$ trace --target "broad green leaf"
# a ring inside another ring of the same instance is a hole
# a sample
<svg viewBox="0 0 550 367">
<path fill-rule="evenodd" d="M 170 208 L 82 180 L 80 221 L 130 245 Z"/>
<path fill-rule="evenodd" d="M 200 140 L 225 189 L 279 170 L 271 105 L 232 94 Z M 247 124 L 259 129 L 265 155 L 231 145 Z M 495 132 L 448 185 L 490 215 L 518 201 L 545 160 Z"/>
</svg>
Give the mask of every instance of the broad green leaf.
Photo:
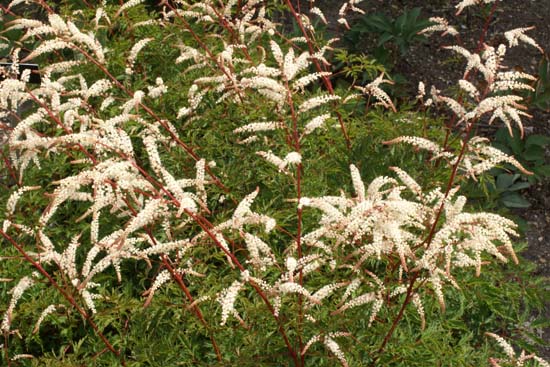
<svg viewBox="0 0 550 367">
<path fill-rule="evenodd" d="M 501 201 L 506 207 L 511 208 L 527 208 L 531 206 L 530 202 L 517 193 L 511 193 L 502 196 Z"/>
</svg>

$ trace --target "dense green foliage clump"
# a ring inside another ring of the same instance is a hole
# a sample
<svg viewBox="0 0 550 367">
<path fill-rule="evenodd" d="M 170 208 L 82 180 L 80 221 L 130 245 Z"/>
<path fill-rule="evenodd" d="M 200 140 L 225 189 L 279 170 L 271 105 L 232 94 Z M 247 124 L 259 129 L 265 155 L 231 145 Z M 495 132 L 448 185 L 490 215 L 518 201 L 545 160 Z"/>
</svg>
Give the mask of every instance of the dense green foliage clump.
<svg viewBox="0 0 550 367">
<path fill-rule="evenodd" d="M 477 217 L 448 236 L 445 249 L 428 265 L 418 265 L 453 216 L 450 206 L 466 216 L 489 209 L 509 217 L 508 208 L 525 204 L 516 192 L 528 186 L 529 161 L 545 165 L 526 154 L 520 162 L 497 158 L 494 170 L 475 170 L 488 154 L 475 146 L 467 150 L 472 128 L 436 108 L 419 97 L 392 103 L 392 81 L 384 79 L 383 61 L 329 46 L 329 39 L 314 39 L 314 27 L 285 2 L 227 1 L 226 7 L 209 1 L 165 1 L 165 7 L 104 1 L 100 8 L 85 1 L 37 2 L 42 8 L 33 14 L 43 25 L 20 23 L 26 9 L 2 7 L 6 57 L 34 60 L 44 69 L 64 61 L 78 61 L 60 72 L 43 73 L 41 86 L 1 84 L 3 116 L 14 126 L 6 126 L 0 196 L 7 209 L 1 213 L 0 303 L 3 335 L 2 363 L 13 366 L 293 366 L 482 366 L 503 351 L 486 333 L 496 333 L 531 353 L 542 341 L 537 331 L 545 322 L 537 317 L 545 303 L 541 279 L 533 277 L 534 265 L 520 258 L 525 245 L 516 238 L 517 264 L 495 261 L 501 257 L 513 259 L 506 235 L 489 241 L 484 251 L 467 249 L 472 259 L 450 259 L 446 275 L 431 271 L 429 266 L 445 268 L 446 253 L 463 251 L 470 238 L 493 231 L 505 217 Z M 307 208 L 317 198 L 326 198 L 344 214 L 337 197 L 360 206 L 362 195 L 380 195 L 380 205 L 359 214 L 366 220 L 396 201 L 425 209 L 426 218 L 410 218 L 396 230 L 419 237 L 403 239 L 412 251 L 393 250 L 390 230 L 365 227 L 361 236 L 331 223 L 331 207 Z M 393 39 L 401 54 L 431 22 L 418 20 L 418 9 L 393 20 L 380 17 L 363 18 L 364 27 L 378 28 L 380 47 Z M 397 138 L 417 136 L 442 146 L 439 158 L 434 150 L 390 143 Z M 518 153 L 545 146 L 544 138 L 514 143 Z M 392 248 L 360 259 L 372 241 Z M 385 189 L 360 191 L 381 176 L 389 176 Z M 273 26 L 267 20 L 293 19 L 294 30 Z M 336 288 L 319 303 L 314 292 L 332 284 Z M 128 164 L 117 172 L 99 173 L 104 164 Z M 322 244 L 307 240 L 319 228 L 327 231 Z M 471 196 L 463 209 L 454 191 Z M 368 294 L 372 298 L 357 307 L 349 302 Z M 455 106 L 433 92 L 434 104 Z M 32 283 L 15 299 L 23 278 Z M 258 239 L 271 250 L 257 249 L 249 243 Z M 274 122 L 264 131 L 249 124 Z M 321 126 L 306 125 L 325 114 Z M 241 283 L 233 299 L 227 294 Z M 423 190 L 419 195 L 409 177 Z M 158 244 L 173 244 L 160 252 Z"/>
</svg>

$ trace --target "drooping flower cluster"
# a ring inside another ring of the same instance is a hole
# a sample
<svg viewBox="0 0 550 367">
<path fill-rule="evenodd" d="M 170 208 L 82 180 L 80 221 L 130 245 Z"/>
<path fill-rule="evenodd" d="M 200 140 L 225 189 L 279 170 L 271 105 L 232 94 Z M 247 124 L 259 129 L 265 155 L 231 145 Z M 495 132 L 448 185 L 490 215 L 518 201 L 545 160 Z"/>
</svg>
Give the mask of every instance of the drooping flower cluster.
<svg viewBox="0 0 550 367">
<path fill-rule="evenodd" d="M 344 367 L 349 366 L 344 355 L 339 346 L 334 339 L 338 337 L 346 337 L 351 334 L 344 332 L 332 332 L 325 335 L 317 335 L 313 337 L 307 342 L 302 351 L 303 356 L 311 346 L 315 343 L 322 341 L 326 348 L 332 352 L 338 359 Z"/>
<path fill-rule="evenodd" d="M 459 163 L 459 172 L 475 180 L 479 176 L 483 173 L 501 164 L 506 163 L 513 166 L 526 175 L 530 175 L 533 173 L 526 169 L 513 157 L 489 145 L 489 139 L 480 137 L 474 137 L 470 139 L 465 153 L 460 161 L 458 161 L 458 156 L 454 153 L 445 150 L 437 144 L 427 139 L 409 136 L 401 136 L 385 143 L 390 144 L 404 143 L 409 144 L 417 148 L 426 150 L 433 154 L 431 160 L 442 159 L 451 166 Z"/>
<path fill-rule="evenodd" d="M 430 17 L 429 21 L 435 24 L 422 30 L 419 34 L 425 34 L 429 35 L 436 32 L 441 32 L 441 36 L 448 35 L 454 36 L 458 34 L 458 31 L 452 26 L 450 26 L 447 20 L 443 18 L 439 17 Z"/>
<path fill-rule="evenodd" d="M 404 186 L 400 186 L 395 179 L 388 177 L 378 177 L 366 189 L 356 168 L 351 165 L 352 179 L 357 197 L 353 198 L 330 196 L 315 198 L 301 198 L 299 206 L 317 208 L 323 214 L 319 222 L 319 228 L 303 236 L 304 243 L 319 248 L 324 256 L 331 258 L 336 249 L 340 248 L 353 256 L 352 266 L 358 270 L 367 259 L 396 258 L 404 271 L 425 272 L 424 279 L 431 284 L 440 304 L 444 307 L 442 284 L 448 282 L 457 286 L 452 276 L 452 269 L 456 267 L 474 267 L 479 274 L 483 262 L 482 253 L 489 254 L 506 263 L 505 253 L 517 262 L 510 238 L 517 235 L 514 223 L 506 218 L 490 213 L 468 213 L 463 211 L 466 200 L 462 195 L 454 199 L 457 189 L 446 195 L 438 189 L 426 192 L 404 171 L 394 167 L 395 173 Z M 358 297 L 357 303 L 373 302 L 377 297 L 374 292 Z M 406 189 L 413 194 L 414 200 L 406 199 L 401 195 Z M 435 227 L 434 222 L 440 216 L 446 220 Z M 348 308 L 356 304 L 350 303 Z M 439 214 L 443 207 L 444 213 Z M 422 308 L 417 306 L 420 313 Z"/>
<path fill-rule="evenodd" d="M 496 1 L 494 0 L 462 0 L 462 1 L 454 7 L 458 10 L 456 14 L 458 15 L 467 7 L 480 4 L 482 3 L 487 4 L 493 3 Z"/>
<path fill-rule="evenodd" d="M 12 319 L 12 314 L 19 300 L 27 289 L 33 285 L 34 281 L 29 277 L 24 277 L 19 280 L 17 285 L 11 290 L 12 296 L 8 307 L 4 314 L 1 326 L 2 332 L 9 332 Z"/>
<path fill-rule="evenodd" d="M 449 46 L 445 48 L 455 52 L 466 58 L 467 63 L 464 74 L 463 79 L 459 81 L 459 87 L 466 92 L 468 97 L 473 100 L 473 108 L 468 111 L 468 105 L 450 97 L 442 96 L 437 89 L 432 88 L 430 101 L 441 102 L 447 105 L 458 118 L 460 122 L 468 126 L 485 115 L 491 113 L 490 124 L 497 118 L 504 122 L 512 135 L 512 122 L 518 125 L 523 137 L 523 128 L 521 116 L 532 117 L 524 111 L 526 107 L 521 103 L 523 97 L 515 93 L 525 90 L 533 90 L 533 87 L 525 82 L 537 79 L 527 73 L 504 71 L 506 67 L 503 62 L 507 49 L 504 44 L 500 44 L 497 48 L 486 45 L 480 53 L 472 53 L 461 46 Z M 522 33 L 527 29 L 513 30 L 507 37 L 510 41 L 509 48 L 518 45 L 517 38 L 521 38 L 535 47 L 540 48 L 534 41 Z M 483 82 L 472 80 L 474 75 L 480 75 Z"/>
</svg>

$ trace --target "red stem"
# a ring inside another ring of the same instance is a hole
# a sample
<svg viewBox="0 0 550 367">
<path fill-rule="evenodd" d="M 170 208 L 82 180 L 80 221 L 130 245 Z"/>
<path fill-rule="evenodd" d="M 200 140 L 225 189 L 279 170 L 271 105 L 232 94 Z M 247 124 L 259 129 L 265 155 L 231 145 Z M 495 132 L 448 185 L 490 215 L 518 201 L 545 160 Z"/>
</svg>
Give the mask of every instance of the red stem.
<svg viewBox="0 0 550 367">
<path fill-rule="evenodd" d="M 9 171 L 10 175 L 13 179 L 15 183 L 19 186 L 21 186 L 21 182 L 18 180 L 14 169 L 9 160 L 4 154 L 2 151 L 2 158 L 5 164 Z"/>
<path fill-rule="evenodd" d="M 418 277 L 418 274 L 414 274 L 410 280 L 409 285 L 407 289 L 406 297 L 401 307 L 397 316 L 392 322 L 391 326 L 389 330 L 385 336 L 370 366 L 374 367 L 384 350 L 387 344 L 391 338 L 399 322 L 404 315 L 404 311 L 412 299 L 414 292 L 414 285 Z"/>
<path fill-rule="evenodd" d="M 307 43 L 310 55 L 313 55 L 315 52 L 312 40 L 304 27 L 300 17 L 294 8 L 290 0 L 286 0 L 286 3 L 297 23 Z M 348 150 L 351 150 L 351 141 L 346 128 L 342 116 L 337 110 L 336 112 L 339 122 Z M 335 95 L 334 89 L 331 82 L 329 78 L 325 76 L 322 76 L 322 81 L 330 95 Z M 317 59 L 312 59 L 313 64 L 318 72 L 323 72 L 327 70 L 323 68 Z"/>
<path fill-rule="evenodd" d="M 211 229 L 213 226 L 208 220 L 195 214 L 187 209 L 185 209 L 185 213 L 192 218 L 213 241 L 218 248 L 228 256 L 241 272 L 246 270 L 236 257 L 220 243 Z M 295 366 L 300 366 L 298 358 L 280 321 L 280 319 L 275 313 L 275 311 L 268 298 L 259 286 L 253 281 L 248 281 L 262 299 L 278 324 L 278 330 L 282 337 L 290 354 L 294 361 Z"/>
<path fill-rule="evenodd" d="M 289 86 L 288 80 L 285 77 L 285 81 L 287 92 L 287 98 L 292 120 L 292 141 L 293 149 L 299 154 L 301 150 L 300 137 L 298 130 L 298 121 L 292 96 L 292 92 Z M 303 298 L 300 294 L 298 298 L 299 309 L 297 331 L 301 367 L 305 364 L 305 357 L 301 352 L 303 349 L 303 342 L 301 332 L 301 328 L 303 320 Z M 302 208 L 297 204 L 297 228 L 296 241 L 298 260 L 302 259 L 303 255 L 302 250 L 301 236 L 302 228 Z M 297 200 L 299 204 L 301 197 L 301 183 L 302 165 L 300 162 L 296 167 L 296 180 L 295 180 Z M 303 272 L 300 268 L 299 277 L 299 284 L 303 286 Z"/>
<path fill-rule="evenodd" d="M 185 284 L 180 274 L 173 268 L 168 260 L 166 255 L 162 255 L 162 261 L 165 266 L 173 277 L 180 288 L 184 293 L 192 305 L 194 303 L 194 299 L 189 290 Z M 196 315 L 205 328 L 208 330 L 210 329 L 198 305 L 194 304 L 193 309 Z M 212 333 L 210 333 L 210 338 L 216 354 L 218 361 L 222 363 L 223 359 L 219 347 Z"/>
<path fill-rule="evenodd" d="M 3 347 L 7 365 L 9 367 L 11 366 L 11 361 L 9 357 L 9 340 L 8 333 L 4 333 L 4 347 Z"/>
<path fill-rule="evenodd" d="M 478 41 L 477 49 L 476 52 L 480 52 L 483 48 L 484 41 L 489 29 L 490 23 L 499 3 L 499 0 L 496 0 L 493 4 L 491 8 L 490 12 L 485 21 L 485 23 L 482 32 Z"/>
</svg>

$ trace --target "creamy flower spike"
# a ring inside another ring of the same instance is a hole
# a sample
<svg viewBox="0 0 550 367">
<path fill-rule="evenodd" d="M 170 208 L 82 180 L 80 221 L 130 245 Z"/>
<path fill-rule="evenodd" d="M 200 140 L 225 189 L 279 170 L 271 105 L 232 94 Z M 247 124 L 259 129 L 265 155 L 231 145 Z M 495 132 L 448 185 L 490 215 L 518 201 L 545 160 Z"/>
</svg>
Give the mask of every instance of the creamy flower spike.
<svg viewBox="0 0 550 367">
<path fill-rule="evenodd" d="M 8 307 L 4 314 L 1 326 L 2 331 L 8 333 L 10 329 L 12 319 L 12 315 L 15 308 L 19 300 L 27 289 L 32 286 L 35 282 L 29 277 L 24 277 L 19 280 L 18 284 L 11 290 L 12 296 Z"/>
<path fill-rule="evenodd" d="M 458 15 L 467 7 L 480 4 L 482 3 L 487 4 L 493 3 L 496 1 L 494 0 L 462 0 L 462 1 L 454 7 L 458 10 L 457 11 L 456 15 Z"/>
<path fill-rule="evenodd" d="M 396 110 L 390 97 L 380 87 L 381 84 L 393 84 L 393 82 L 389 80 L 383 78 L 385 73 L 383 73 L 372 82 L 368 84 L 364 87 L 359 86 L 355 87 L 360 90 L 365 94 L 369 94 L 377 99 L 379 104 L 386 108 L 391 108 L 395 112 Z"/>
</svg>

